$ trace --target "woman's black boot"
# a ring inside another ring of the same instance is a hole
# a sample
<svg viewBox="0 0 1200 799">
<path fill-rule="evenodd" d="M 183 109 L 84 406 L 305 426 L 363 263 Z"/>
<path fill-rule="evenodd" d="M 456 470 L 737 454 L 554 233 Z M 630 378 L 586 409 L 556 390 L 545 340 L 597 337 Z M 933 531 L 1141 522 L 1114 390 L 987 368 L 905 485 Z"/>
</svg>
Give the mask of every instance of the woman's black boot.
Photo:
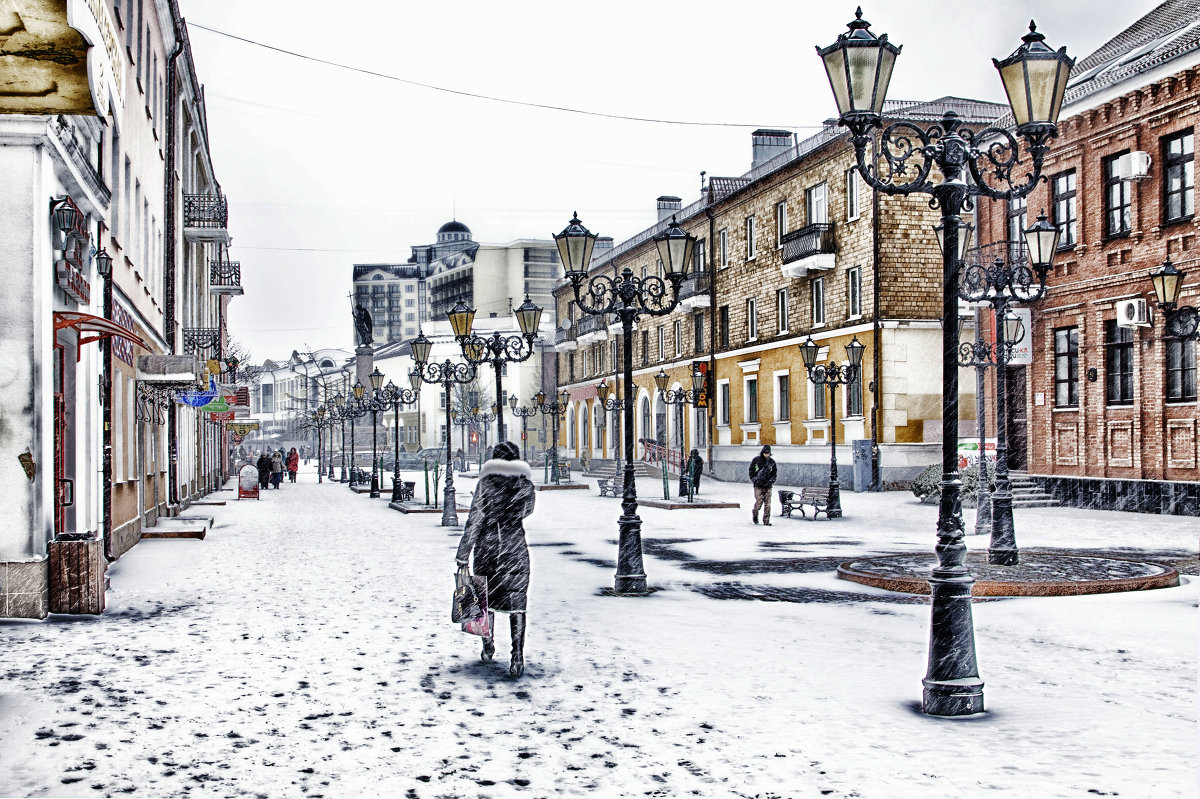
<svg viewBox="0 0 1200 799">
<path fill-rule="evenodd" d="M 483 637 L 483 646 L 480 658 L 484 662 L 492 662 L 495 651 L 495 631 L 494 627 L 495 623 L 495 615 L 492 611 L 488 611 L 489 635 Z"/>
<path fill-rule="evenodd" d="M 512 643 L 512 655 L 509 672 L 512 677 L 518 677 L 522 676 L 524 669 L 523 649 L 526 626 L 526 618 L 524 613 L 512 613 L 510 617 L 510 623 Z"/>
</svg>

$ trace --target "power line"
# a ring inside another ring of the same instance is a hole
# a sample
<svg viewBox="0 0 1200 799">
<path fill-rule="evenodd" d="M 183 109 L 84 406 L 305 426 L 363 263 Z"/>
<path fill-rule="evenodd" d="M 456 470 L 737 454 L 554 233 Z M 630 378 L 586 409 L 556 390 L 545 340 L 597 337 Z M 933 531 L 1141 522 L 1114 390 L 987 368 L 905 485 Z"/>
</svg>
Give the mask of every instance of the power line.
<svg viewBox="0 0 1200 799">
<path fill-rule="evenodd" d="M 618 120 L 687 126 L 755 128 L 764 127 L 803 128 L 820 129 L 822 125 L 764 125 L 760 123 L 739 123 L 674 120 L 613 114 L 582 109 L 503 98 L 435 85 L 312 56 L 278 47 L 189 21 L 188 26 L 293 57 L 333 67 L 449 94 L 507 104 Z"/>
</svg>

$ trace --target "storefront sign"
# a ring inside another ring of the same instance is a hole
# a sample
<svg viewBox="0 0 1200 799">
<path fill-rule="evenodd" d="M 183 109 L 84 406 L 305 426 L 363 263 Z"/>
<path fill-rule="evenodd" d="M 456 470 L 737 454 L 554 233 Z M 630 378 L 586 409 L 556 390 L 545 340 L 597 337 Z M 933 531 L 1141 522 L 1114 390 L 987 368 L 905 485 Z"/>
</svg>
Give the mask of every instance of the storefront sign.
<svg viewBox="0 0 1200 799">
<path fill-rule="evenodd" d="M 229 404 L 223 396 L 218 398 L 201 407 L 200 411 L 215 413 L 228 413 L 232 414 L 232 410 Z M 231 420 L 234 417 L 230 416 Z"/>
<path fill-rule="evenodd" d="M 256 421 L 249 422 L 243 421 L 239 421 L 228 425 L 227 430 L 243 437 L 249 434 L 250 432 L 259 430 L 261 424 Z"/>
<path fill-rule="evenodd" d="M 233 421 L 235 417 L 234 411 L 230 410 L 231 411 L 219 412 L 210 412 L 210 418 L 212 422 L 226 422 Z"/>
</svg>

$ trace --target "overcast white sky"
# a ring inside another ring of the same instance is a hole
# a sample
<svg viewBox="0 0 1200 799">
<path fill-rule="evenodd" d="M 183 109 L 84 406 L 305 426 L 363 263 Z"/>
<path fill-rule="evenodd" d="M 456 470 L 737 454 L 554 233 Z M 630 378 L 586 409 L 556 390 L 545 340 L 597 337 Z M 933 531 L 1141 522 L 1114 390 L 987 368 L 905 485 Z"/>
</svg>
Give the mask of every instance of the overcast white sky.
<svg viewBox="0 0 1200 799">
<path fill-rule="evenodd" d="M 854 2 L 664 3 L 611 0 L 605 3 L 352 0 L 332 3 L 307 0 L 181 0 L 205 94 L 216 175 L 230 201 L 231 257 L 241 261 L 246 294 L 231 305 L 230 330 L 258 359 L 284 357 L 294 349 L 351 345 L 350 266 L 356 262 L 405 262 L 411 245 L 432 242 L 439 225 L 455 216 L 483 243 L 549 235 L 562 229 L 575 209 L 592 232 L 622 240 L 655 222 L 654 201 L 662 193 L 696 200 L 703 169 L 711 176 L 737 176 L 750 168 L 750 132 L 757 127 L 786 128 L 804 138 L 836 110 L 814 46 L 830 44 L 853 16 Z M 1011 53 L 1033 17 L 1049 43 L 1081 59 L 1159 3 L 1154 0 L 1017 0 L 971 3 L 914 0 L 864 5 L 872 30 L 903 46 L 888 97 L 923 101 L 948 94 L 1004 102 L 999 79 L 989 59 Z M 210 32 L 199 25 L 317 59 L 467 93 L 615 115 L 724 125 L 688 125 L 631 121 L 517 105 L 439 91 L 289 55 Z"/>
</svg>

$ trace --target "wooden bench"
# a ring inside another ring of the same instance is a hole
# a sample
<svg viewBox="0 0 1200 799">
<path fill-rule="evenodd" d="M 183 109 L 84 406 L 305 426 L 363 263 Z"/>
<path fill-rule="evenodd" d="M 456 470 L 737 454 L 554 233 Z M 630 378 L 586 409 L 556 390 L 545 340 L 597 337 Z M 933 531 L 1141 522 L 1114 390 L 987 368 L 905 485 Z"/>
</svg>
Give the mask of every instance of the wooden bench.
<svg viewBox="0 0 1200 799">
<path fill-rule="evenodd" d="M 569 463 L 559 463 L 557 466 L 559 480 L 565 482 L 571 482 L 571 471 Z"/>
<path fill-rule="evenodd" d="M 370 474 L 366 470 L 352 466 L 351 471 L 354 484 L 370 484 L 371 480 Z"/>
<path fill-rule="evenodd" d="M 782 489 L 778 491 L 778 496 L 781 507 L 780 516 L 785 517 L 791 517 L 793 509 L 799 509 L 803 517 L 807 518 L 803 505 L 810 505 L 813 510 L 813 521 L 819 513 L 825 513 L 827 519 L 829 518 L 827 509 L 828 495 L 828 489 L 819 487 L 802 487 L 799 493 Z"/>
<path fill-rule="evenodd" d="M 599 478 L 597 483 L 601 497 L 608 496 L 616 497 L 620 496 L 619 492 L 623 487 L 615 476 L 611 478 Z"/>
<path fill-rule="evenodd" d="M 415 501 L 415 481 L 400 481 L 399 484 L 400 489 L 399 500 L 401 502 Z"/>
</svg>

